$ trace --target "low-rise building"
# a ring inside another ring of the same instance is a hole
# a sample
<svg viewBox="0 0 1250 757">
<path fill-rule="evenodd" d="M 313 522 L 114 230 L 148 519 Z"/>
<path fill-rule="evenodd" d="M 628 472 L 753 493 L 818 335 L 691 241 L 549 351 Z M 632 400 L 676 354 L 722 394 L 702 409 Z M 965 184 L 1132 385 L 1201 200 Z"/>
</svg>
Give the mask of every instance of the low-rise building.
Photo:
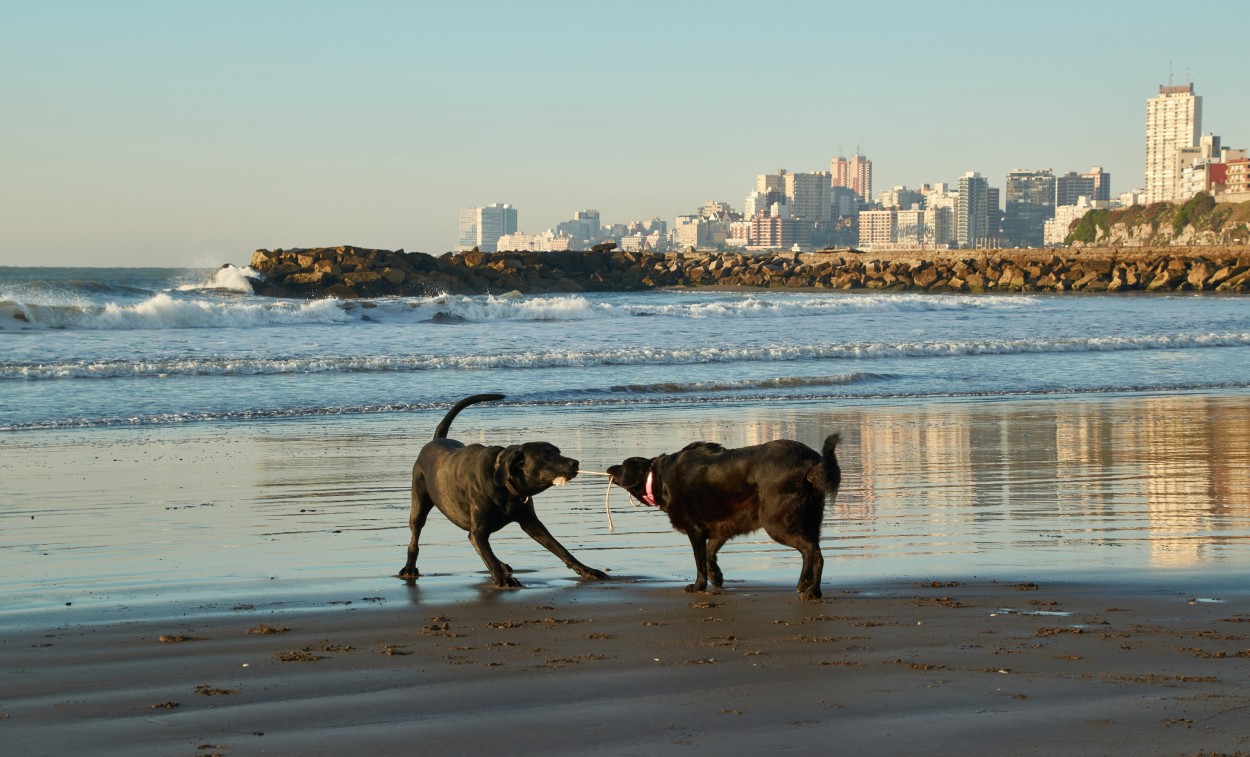
<svg viewBox="0 0 1250 757">
<path fill-rule="evenodd" d="M 1225 162 L 1224 195 L 1250 195 L 1250 159 L 1243 157 Z"/>
<path fill-rule="evenodd" d="M 862 210 L 859 214 L 859 246 L 864 247 L 871 247 L 875 245 L 887 245 L 896 241 L 897 209 L 893 208 L 878 210 Z"/>
<path fill-rule="evenodd" d="M 1075 204 L 1059 206 L 1055 208 L 1053 218 L 1045 220 L 1043 234 L 1043 244 L 1048 247 L 1059 246 L 1063 245 L 1069 233 L 1072 224 L 1094 209 L 1110 207 L 1111 203 L 1104 201 L 1094 201 L 1082 195 Z"/>
<path fill-rule="evenodd" d="M 899 244 L 917 248 L 923 248 L 932 245 L 926 238 L 926 224 L 925 220 L 926 212 L 914 204 L 910 209 L 900 209 L 896 211 L 894 241 Z"/>
<path fill-rule="evenodd" d="M 541 252 L 566 251 L 572 248 L 572 238 L 566 235 L 549 230 L 537 234 L 527 234 L 518 232 L 501 236 L 497 244 L 497 251 L 534 251 Z"/>
<path fill-rule="evenodd" d="M 768 215 L 758 215 L 749 220 L 750 226 L 748 233 L 747 248 L 760 250 L 767 249 L 782 249 L 790 247 L 798 242 L 797 225 L 795 219 L 780 216 Z"/>
</svg>

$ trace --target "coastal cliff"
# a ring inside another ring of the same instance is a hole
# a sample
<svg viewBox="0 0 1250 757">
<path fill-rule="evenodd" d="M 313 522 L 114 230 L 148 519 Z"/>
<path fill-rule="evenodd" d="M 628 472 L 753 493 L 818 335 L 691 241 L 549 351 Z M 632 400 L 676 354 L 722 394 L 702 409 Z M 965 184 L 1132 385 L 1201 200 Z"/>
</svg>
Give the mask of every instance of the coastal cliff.
<svg viewBox="0 0 1250 757">
<path fill-rule="evenodd" d="M 753 255 L 731 252 L 630 252 L 619 250 L 548 252 L 447 253 L 441 256 L 347 246 L 284 250 L 256 250 L 250 266 L 262 276 L 252 281 L 255 293 L 269 296 L 349 299 L 375 296 L 500 293 L 511 291 L 530 293 L 639 290 L 666 287 L 756 287 L 760 288 L 958 292 L 1212 292 L 1247 293 L 1250 289 L 1250 245 L 1146 248 L 1086 248 L 1079 250 L 914 251 L 884 254 L 837 251 L 806 253 L 780 252 Z"/>
</svg>

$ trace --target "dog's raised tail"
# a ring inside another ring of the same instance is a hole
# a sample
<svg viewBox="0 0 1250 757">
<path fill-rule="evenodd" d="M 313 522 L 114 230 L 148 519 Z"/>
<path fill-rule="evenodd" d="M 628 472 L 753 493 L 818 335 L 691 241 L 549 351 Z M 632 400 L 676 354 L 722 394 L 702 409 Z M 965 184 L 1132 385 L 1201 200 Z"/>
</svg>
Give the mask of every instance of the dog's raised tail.
<svg viewBox="0 0 1250 757">
<path fill-rule="evenodd" d="M 480 394 L 467 397 L 458 402 L 450 409 L 436 428 L 434 435 L 434 440 L 446 438 L 449 432 L 450 426 L 455 417 L 465 408 L 471 405 L 483 402 L 503 400 L 507 395 L 499 394 Z"/>
<path fill-rule="evenodd" d="M 829 435 L 824 442 L 821 454 L 821 468 L 823 475 L 825 492 L 831 499 L 836 498 L 841 483 L 841 471 L 836 456 L 836 447 L 840 440 L 840 434 L 836 433 Z"/>
</svg>

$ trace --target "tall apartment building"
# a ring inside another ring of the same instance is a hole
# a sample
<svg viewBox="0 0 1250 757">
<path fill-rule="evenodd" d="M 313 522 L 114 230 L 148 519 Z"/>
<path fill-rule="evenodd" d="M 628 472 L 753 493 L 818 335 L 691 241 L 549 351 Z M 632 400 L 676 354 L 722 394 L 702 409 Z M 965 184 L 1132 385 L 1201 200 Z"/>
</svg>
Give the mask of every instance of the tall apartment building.
<svg viewBox="0 0 1250 757">
<path fill-rule="evenodd" d="M 924 238 L 927 244 L 938 246 L 952 246 L 958 243 L 956 231 L 959 202 L 959 193 L 944 184 L 939 184 L 924 195 L 925 217 L 925 225 Z"/>
<path fill-rule="evenodd" d="M 766 192 L 753 192 L 744 199 L 744 218 L 748 220 L 758 215 L 776 215 L 784 217 L 790 217 L 790 213 L 787 199 L 784 193 L 773 190 Z"/>
<path fill-rule="evenodd" d="M 1080 174 L 1082 178 L 1093 180 L 1093 194 L 1090 199 L 1097 202 L 1109 202 L 1111 199 L 1111 177 L 1110 173 L 1104 171 L 1101 166 L 1093 166 L 1090 171 Z"/>
<path fill-rule="evenodd" d="M 917 204 L 921 204 L 923 200 L 921 193 L 915 190 L 911 190 L 903 186 L 895 186 L 894 188 L 882 192 L 878 197 L 878 204 L 886 208 L 892 208 L 908 209 Z"/>
<path fill-rule="evenodd" d="M 1005 243 L 1002 231 L 1004 216 L 1001 206 L 1001 189 L 988 185 L 986 192 L 986 219 L 987 237 L 983 246 L 992 247 L 1001 247 Z"/>
<path fill-rule="evenodd" d="M 1086 175 L 1070 171 L 1062 175 L 1055 177 L 1055 191 L 1054 206 L 1059 207 L 1076 205 L 1082 196 L 1090 200 L 1094 199 L 1095 185 L 1095 178 Z"/>
<path fill-rule="evenodd" d="M 831 174 L 827 172 L 789 173 L 783 175 L 786 196 L 791 214 L 797 220 L 809 222 L 827 222 L 831 220 Z"/>
<path fill-rule="evenodd" d="M 515 233 L 518 229 L 516 208 L 509 204 L 496 203 L 488 206 L 461 209 L 459 217 L 459 236 L 456 251 L 467 251 L 476 247 L 483 252 L 494 252 L 498 250 L 498 242 L 501 236 Z"/>
<path fill-rule="evenodd" d="M 895 243 L 899 245 L 906 245 L 921 248 L 932 245 L 926 238 L 926 232 L 927 228 L 926 219 L 927 212 L 914 205 L 911 209 L 900 209 L 896 211 L 895 226 Z"/>
<path fill-rule="evenodd" d="M 987 180 L 976 172 L 967 172 L 958 182 L 958 202 L 956 224 L 956 241 L 961 248 L 975 248 L 987 246 L 989 239 L 989 188 Z"/>
<path fill-rule="evenodd" d="M 773 191 L 785 193 L 785 177 L 787 173 L 785 169 L 780 169 L 774 174 L 762 174 L 757 176 L 755 192 L 766 193 Z"/>
<path fill-rule="evenodd" d="M 1201 132 L 1202 98 L 1194 94 L 1193 83 L 1177 86 L 1159 86 L 1159 95 L 1147 101 L 1145 167 L 1145 203 L 1179 200 L 1181 167 L 1178 156 L 1178 150 L 1198 146 Z"/>
<path fill-rule="evenodd" d="M 840 156 L 832 158 L 830 171 L 832 186 L 850 188 L 857 194 L 862 202 L 870 202 L 872 197 L 872 165 L 871 161 L 857 153 L 850 159 Z"/>
<path fill-rule="evenodd" d="M 599 211 L 589 209 L 575 212 L 573 219 L 558 223 L 555 230 L 558 235 L 564 235 L 569 237 L 574 248 L 585 248 L 601 236 L 602 229 Z"/>
<path fill-rule="evenodd" d="M 832 186 L 830 190 L 831 198 L 831 216 L 835 219 L 856 215 L 860 204 L 857 193 L 848 187 Z"/>
<path fill-rule="evenodd" d="M 1006 176 L 1006 202 L 1004 224 L 1004 231 L 1008 245 L 1039 248 L 1044 245 L 1044 223 L 1054 216 L 1056 197 L 1056 180 L 1050 168 L 1036 171 L 1016 170 Z"/>
<path fill-rule="evenodd" d="M 776 204 L 784 206 L 782 215 L 789 215 L 788 204 L 786 196 L 786 171 L 782 169 L 774 174 L 758 174 L 754 191 L 747 195 L 744 204 L 744 218 L 748 220 L 760 214 L 771 215 Z"/>
</svg>

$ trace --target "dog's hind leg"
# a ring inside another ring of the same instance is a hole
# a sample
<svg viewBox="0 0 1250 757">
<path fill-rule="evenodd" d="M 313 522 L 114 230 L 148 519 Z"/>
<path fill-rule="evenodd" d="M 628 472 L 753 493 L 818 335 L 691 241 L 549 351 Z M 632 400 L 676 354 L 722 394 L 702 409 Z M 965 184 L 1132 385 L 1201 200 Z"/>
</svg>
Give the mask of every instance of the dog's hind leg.
<svg viewBox="0 0 1250 757">
<path fill-rule="evenodd" d="M 800 526 L 798 530 L 794 529 L 793 522 L 783 518 L 764 522 L 764 529 L 776 542 L 797 549 L 802 556 L 803 561 L 796 589 L 804 600 L 814 600 L 822 597 L 820 585 L 823 569 L 823 556 L 819 543 L 819 523 L 813 528 L 809 525 Z"/>
<path fill-rule="evenodd" d="M 411 507 L 409 521 L 411 536 L 406 563 L 399 573 L 399 577 L 407 579 L 417 579 L 420 575 L 416 565 L 419 549 L 419 538 L 428 516 L 434 505 L 427 491 L 423 471 L 414 470 L 411 492 Z"/>
<path fill-rule="evenodd" d="M 697 573 L 694 583 L 685 586 L 685 592 L 703 592 L 707 590 L 708 573 L 708 538 L 706 533 L 700 532 L 689 532 L 689 537 L 694 555 Z"/>
<path fill-rule="evenodd" d="M 803 557 L 803 566 L 796 589 L 804 600 L 813 600 L 822 598 L 821 583 L 824 562 L 822 552 L 818 543 L 808 542 L 806 547 L 799 547 Z"/>
<path fill-rule="evenodd" d="M 824 562 L 822 552 L 818 542 L 812 540 L 803 535 L 791 533 L 769 533 L 779 543 L 797 549 L 802 556 L 802 566 L 796 589 L 803 599 L 814 600 L 822 597 L 820 585 Z"/>
<path fill-rule="evenodd" d="M 707 571 L 709 583 L 714 590 L 720 590 L 723 584 L 723 575 L 718 563 L 718 553 L 721 548 L 727 541 L 727 537 L 714 536 L 709 539 L 707 546 Z"/>
<path fill-rule="evenodd" d="M 516 588 L 521 586 L 520 582 L 514 578 L 509 567 L 502 563 L 495 555 L 489 544 L 490 531 L 476 524 L 470 529 L 469 536 L 470 541 L 481 558 L 490 574 L 495 585 L 500 588 Z"/>
</svg>

